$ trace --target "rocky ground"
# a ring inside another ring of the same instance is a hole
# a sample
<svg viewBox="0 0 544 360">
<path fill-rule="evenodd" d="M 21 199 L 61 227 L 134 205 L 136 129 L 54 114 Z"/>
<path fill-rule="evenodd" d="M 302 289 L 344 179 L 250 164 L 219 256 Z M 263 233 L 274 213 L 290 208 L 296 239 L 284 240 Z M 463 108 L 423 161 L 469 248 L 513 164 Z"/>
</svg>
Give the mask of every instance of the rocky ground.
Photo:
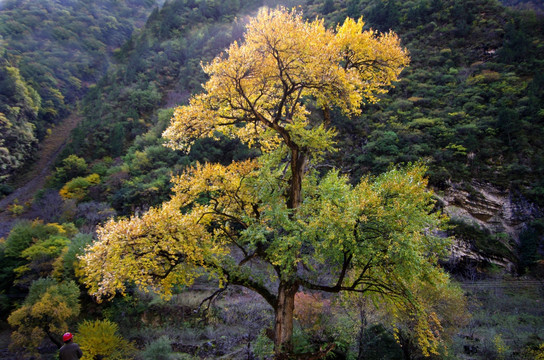
<svg viewBox="0 0 544 360">
<path fill-rule="evenodd" d="M 8 347 L 8 346 L 10 342 L 10 336 L 11 332 L 7 329 L 1 329 L 0 332 L 0 359 L 3 360 L 16 360 L 15 356 L 9 352 Z"/>
</svg>

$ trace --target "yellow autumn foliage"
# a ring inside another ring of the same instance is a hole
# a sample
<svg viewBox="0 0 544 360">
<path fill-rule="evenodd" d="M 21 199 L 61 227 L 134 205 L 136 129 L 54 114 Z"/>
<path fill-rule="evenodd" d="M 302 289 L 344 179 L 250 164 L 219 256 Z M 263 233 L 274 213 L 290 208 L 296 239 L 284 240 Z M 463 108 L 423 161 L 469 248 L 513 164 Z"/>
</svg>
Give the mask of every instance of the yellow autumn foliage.
<svg viewBox="0 0 544 360">
<path fill-rule="evenodd" d="M 117 324 L 108 320 L 97 320 L 91 321 L 87 320 L 79 324 L 77 333 L 75 337 L 83 353 L 81 360 L 93 360 L 99 357 L 106 359 L 115 360 L 130 359 L 135 351 L 135 346 L 123 338 L 119 333 L 119 329 Z"/>
<path fill-rule="evenodd" d="M 29 294 L 21 307 L 11 313 L 7 321 L 14 330 L 12 333 L 10 348 L 18 351 L 33 354 L 37 352 L 37 348 L 47 334 L 56 335 L 62 334 L 68 330 L 68 322 L 78 316 L 80 310 L 79 299 L 79 288 L 73 281 L 62 283 L 58 283 L 51 279 L 39 279 L 33 283 L 30 289 Z"/>
<path fill-rule="evenodd" d="M 334 131 L 322 129 L 322 136 L 310 142 L 312 130 L 319 129 L 322 124 L 312 123 L 302 98 L 313 97 L 320 108 L 331 108 L 335 106 L 349 114 L 360 112 L 362 101 L 375 102 L 378 94 L 385 92 L 409 61 L 407 51 L 400 46 L 400 40 L 395 33 L 380 34 L 371 30 L 363 30 L 364 21 L 348 19 L 335 30 L 326 29 L 322 20 L 305 21 L 301 13 L 280 8 L 276 10 L 263 9 L 248 25 L 246 35 L 241 43 L 234 42 L 225 52 L 203 67 L 210 78 L 204 85 L 205 92 L 192 98 L 189 105 L 177 108 L 170 126 L 163 134 L 169 141 L 169 147 L 188 150 L 195 139 L 204 136 L 214 136 L 215 131 L 237 138 L 250 145 L 256 145 L 266 151 L 276 148 L 279 143 L 306 141 L 305 145 L 315 153 L 332 149 Z"/>
<path fill-rule="evenodd" d="M 251 160 L 226 166 L 215 164 L 198 165 L 177 178 L 173 178 L 175 196 L 158 208 L 153 208 L 140 217 L 134 216 L 127 219 L 111 220 L 97 230 L 99 241 L 95 242 L 92 247 L 83 258 L 85 270 L 85 282 L 90 288 L 90 292 L 100 300 L 114 296 L 118 290 L 123 294 L 127 282 L 133 282 L 144 290 L 156 290 L 166 297 L 171 294 L 171 289 L 174 284 L 190 285 L 199 274 L 217 259 L 229 252 L 225 237 L 216 236 L 208 231 L 208 225 L 217 218 L 239 215 L 243 211 L 251 212 L 251 195 L 244 190 L 242 180 L 250 175 L 257 164 Z M 206 205 L 195 203 L 204 191 L 214 201 Z M 218 214 L 213 210 L 215 205 L 224 203 L 231 204 Z M 191 211 L 185 212 L 179 210 L 190 205 Z"/>
</svg>

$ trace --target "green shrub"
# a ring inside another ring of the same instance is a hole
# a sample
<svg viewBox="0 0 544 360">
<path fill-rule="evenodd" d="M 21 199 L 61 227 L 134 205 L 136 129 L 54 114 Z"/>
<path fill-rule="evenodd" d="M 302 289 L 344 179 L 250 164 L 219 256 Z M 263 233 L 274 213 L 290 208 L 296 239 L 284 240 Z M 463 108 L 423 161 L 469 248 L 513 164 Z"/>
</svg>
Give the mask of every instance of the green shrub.
<svg viewBox="0 0 544 360">
<path fill-rule="evenodd" d="M 16 199 L 12 204 L 8 205 L 8 210 L 13 217 L 17 217 L 23 214 L 25 210 L 25 207 L 22 205 L 18 204 L 18 202 Z"/>
<path fill-rule="evenodd" d="M 258 358 L 264 359 L 269 357 L 273 355 L 274 351 L 273 350 L 273 343 L 270 338 L 266 336 L 264 328 L 254 342 L 253 349 L 254 353 L 258 356 Z"/>
<path fill-rule="evenodd" d="M 171 345 L 172 341 L 168 336 L 161 336 L 161 337 L 147 345 L 144 351 L 139 354 L 143 360 L 172 360 L 176 358 L 172 351 Z"/>
<path fill-rule="evenodd" d="M 76 177 L 80 177 L 87 174 L 87 170 L 88 166 L 85 160 L 75 155 L 70 155 L 62 161 L 62 165 L 56 168 L 55 178 L 54 181 L 58 184 L 62 184 Z"/>
<path fill-rule="evenodd" d="M 86 246 L 92 243 L 93 239 L 92 235 L 88 234 L 77 234 L 71 241 L 68 246 L 55 264 L 55 268 L 53 274 L 54 277 L 62 279 L 75 278 L 79 273 L 79 261 L 77 257 L 83 253 Z"/>
<path fill-rule="evenodd" d="M 65 199 L 75 199 L 79 201 L 83 200 L 87 195 L 87 189 L 92 186 L 100 183 L 100 176 L 97 174 L 92 174 L 86 177 L 77 177 L 67 182 L 62 188 L 59 193 Z"/>
<path fill-rule="evenodd" d="M 48 238 L 52 235 L 62 234 L 63 230 L 63 227 L 57 224 L 44 224 L 40 221 L 30 221 L 26 220 L 17 223 L 12 229 L 6 240 L 5 247 L 5 252 L 6 256 L 17 258 L 21 257 L 21 253 L 33 243 L 39 240 L 44 240 Z"/>
<path fill-rule="evenodd" d="M 14 190 L 15 189 L 11 186 L 7 184 L 0 184 L 0 198 L 6 195 L 7 195 L 11 194 Z"/>
<path fill-rule="evenodd" d="M 21 252 L 21 256 L 29 260 L 33 260 L 47 258 L 57 257 L 62 251 L 71 241 L 65 237 L 57 235 L 54 235 L 43 241 L 36 242 L 23 251 Z"/>
</svg>

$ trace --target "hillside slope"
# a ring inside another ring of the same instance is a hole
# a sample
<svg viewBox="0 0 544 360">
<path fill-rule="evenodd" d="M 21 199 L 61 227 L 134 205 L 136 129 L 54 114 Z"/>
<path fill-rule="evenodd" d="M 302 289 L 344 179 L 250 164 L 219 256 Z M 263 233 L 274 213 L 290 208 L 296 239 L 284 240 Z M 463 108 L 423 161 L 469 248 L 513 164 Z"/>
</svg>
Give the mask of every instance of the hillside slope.
<svg viewBox="0 0 544 360">
<path fill-rule="evenodd" d="M 47 130 L 64 119 L 69 112 L 69 107 L 73 106 L 87 90 L 88 86 L 100 79 L 109 66 L 112 53 L 124 43 L 132 34 L 134 30 L 142 26 L 150 12 L 158 3 L 154 0 L 134 0 L 122 1 L 102 0 L 89 2 L 85 1 L 43 1 L 7 0 L 0 5 L 0 110 L 16 128 L 21 123 L 27 124 L 23 136 L 20 131 L 15 136 L 4 131 L 0 132 L 0 146 L 9 150 L 9 156 L 0 156 L 0 183 L 5 183 L 13 173 L 27 163 L 35 153 L 37 143 L 46 136 Z M 33 98 L 32 112 L 17 112 L 19 101 L 13 99 L 13 82 L 26 85 L 27 98 Z M 5 76 L 7 69 L 13 69 L 10 76 Z"/>
<path fill-rule="evenodd" d="M 65 147 L 71 133 L 82 119 L 75 114 L 73 114 L 56 126 L 53 133 L 41 142 L 37 160 L 25 170 L 24 175 L 17 177 L 14 191 L 0 200 L 0 238 L 7 237 L 14 222 L 18 220 L 17 213 L 10 208 L 13 204 L 22 206 L 21 211 L 25 210 L 32 202 L 37 193 L 45 187 L 48 176 L 52 173 L 52 166 L 56 158 Z"/>
</svg>

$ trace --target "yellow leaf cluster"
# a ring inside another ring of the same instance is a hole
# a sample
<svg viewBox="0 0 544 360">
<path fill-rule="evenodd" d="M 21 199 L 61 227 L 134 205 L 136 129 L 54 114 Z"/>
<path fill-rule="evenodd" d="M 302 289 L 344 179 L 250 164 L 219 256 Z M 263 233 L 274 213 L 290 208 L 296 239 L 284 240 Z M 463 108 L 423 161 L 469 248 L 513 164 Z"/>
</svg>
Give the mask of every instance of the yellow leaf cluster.
<svg viewBox="0 0 544 360">
<path fill-rule="evenodd" d="M 374 102 L 378 100 L 376 95 L 387 91 L 387 87 L 395 80 L 402 70 L 409 62 L 406 50 L 400 46 L 400 40 L 396 34 L 392 32 L 381 34 L 373 30 L 363 31 L 364 23 L 361 18 L 357 21 L 347 18 L 343 24 L 337 27 L 337 38 L 345 66 L 348 70 L 349 81 L 359 90 L 367 101 Z"/>
<path fill-rule="evenodd" d="M 530 358 L 536 360 L 544 360 L 544 343 L 540 343 L 542 344 L 537 345 L 532 348 L 528 348 L 524 350 L 523 354 L 528 358 Z"/>
<path fill-rule="evenodd" d="M 111 220 L 102 227 L 97 230 L 98 241 L 93 244 L 82 258 L 85 270 L 84 281 L 98 300 L 112 297 L 118 292 L 124 293 L 127 284 L 134 284 L 145 291 L 150 289 L 159 291 L 163 296 L 170 296 L 172 285 L 179 284 L 190 285 L 196 276 L 212 262 L 228 252 L 224 238 L 228 236 L 228 224 L 224 220 L 236 216 L 245 211 L 252 211 L 250 195 L 241 184 L 243 179 L 251 174 L 257 165 L 254 161 L 236 162 L 227 167 L 215 164 L 198 165 L 188 170 L 183 175 L 173 179 L 175 195 L 160 207 L 151 209 L 140 217 L 134 216 L 127 219 Z M 214 232 L 209 230 L 219 221 L 224 224 Z M 208 197 L 207 202 L 199 203 L 203 194 Z"/>
<path fill-rule="evenodd" d="M 107 320 L 97 320 L 93 321 L 84 321 L 78 326 L 77 341 L 83 353 L 82 360 L 92 360 L 99 357 L 114 360 L 118 360 L 131 358 L 130 355 L 134 353 L 134 346 L 118 334 L 119 330 L 117 324 Z"/>
<path fill-rule="evenodd" d="M 407 284 L 407 288 L 410 293 L 410 302 L 401 303 L 392 301 L 384 306 L 384 310 L 388 310 L 393 318 L 397 335 L 402 334 L 402 338 L 409 338 L 411 343 L 417 348 L 411 351 L 418 351 L 425 357 L 447 353 L 447 344 L 458 332 L 458 330 L 467 324 L 470 316 L 467 309 L 467 301 L 462 290 L 458 285 L 451 283 L 445 273 L 436 271 L 436 278 L 420 279 Z"/>
<path fill-rule="evenodd" d="M 58 193 L 65 199 L 70 199 L 83 200 L 87 194 L 87 189 L 92 186 L 100 183 L 100 176 L 97 174 L 92 174 L 86 177 L 77 177 L 71 180 L 64 185 Z"/>
<path fill-rule="evenodd" d="M 263 9 L 248 25 L 244 40 L 240 43 L 235 42 L 221 55 L 203 67 L 210 79 L 204 84 L 205 93 L 192 97 L 189 105 L 180 107 L 175 111 L 170 127 L 163 133 L 172 148 L 188 150 L 195 139 L 204 136 L 213 136 L 215 131 L 237 138 L 250 145 L 256 145 L 268 152 L 282 142 L 291 147 L 304 147 L 315 153 L 331 149 L 334 132 L 321 132 L 315 141 L 301 144 L 301 140 L 312 138 L 311 132 L 319 129 L 320 122 L 310 118 L 302 99 L 313 98 L 318 107 L 326 109 L 336 106 L 346 113 L 358 113 L 363 100 L 373 102 L 377 100 L 376 95 L 385 91 L 409 62 L 407 53 L 394 33 L 380 34 L 372 30 L 363 31 L 363 20 L 355 21 L 348 18 L 336 31 L 325 28 L 322 20 L 304 21 L 301 13 L 280 8 L 276 10 Z"/>
<path fill-rule="evenodd" d="M 96 295 L 99 301 L 104 297 L 113 297 L 117 291 L 124 293 L 126 282 L 132 282 L 146 291 L 148 287 L 161 288 L 167 296 L 171 285 L 176 282 L 190 284 L 195 274 L 189 270 L 185 272 L 176 266 L 179 262 L 198 263 L 202 261 L 202 252 L 209 237 L 197 220 L 202 214 L 197 211 L 184 215 L 170 204 L 166 204 L 159 208 L 151 209 L 141 217 L 134 216 L 128 219 L 122 219 L 118 221 L 110 221 L 97 231 L 98 240 L 87 253 L 83 259 L 86 269 L 84 280 L 90 287 L 90 292 Z"/>
</svg>

